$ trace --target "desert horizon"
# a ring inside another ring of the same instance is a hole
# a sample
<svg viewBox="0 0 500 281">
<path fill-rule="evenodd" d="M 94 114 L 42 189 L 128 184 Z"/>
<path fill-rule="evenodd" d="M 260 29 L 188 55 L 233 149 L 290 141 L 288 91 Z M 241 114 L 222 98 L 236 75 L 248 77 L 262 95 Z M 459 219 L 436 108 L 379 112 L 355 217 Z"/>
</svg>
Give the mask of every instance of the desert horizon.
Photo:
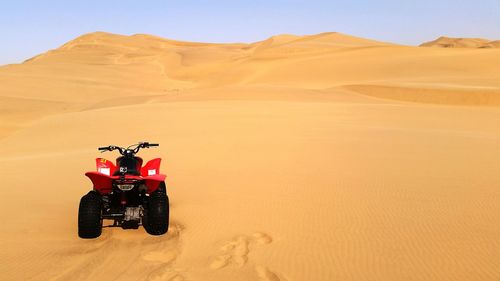
<svg viewBox="0 0 500 281">
<path fill-rule="evenodd" d="M 0 169 L 3 175 L 0 236 L 0 280 L 260 280 L 265 281 L 328 280 L 497 280 L 500 275 L 500 217 L 498 163 L 500 159 L 500 48 L 497 40 L 441 37 L 418 46 L 401 45 L 334 32 L 305 35 L 281 34 L 253 43 L 210 43 L 178 41 L 145 34 L 124 35 L 102 32 L 86 33 L 58 47 L 19 63 L 0 66 Z M 111 227 L 112 221 L 105 220 L 101 237 L 88 240 L 77 238 L 78 200 L 93 187 L 83 173 L 95 170 L 95 158 L 103 157 L 114 162 L 117 153 L 99 153 L 96 148 L 105 145 L 128 145 L 140 141 L 159 142 L 159 148 L 140 151 L 144 160 L 161 157 L 170 203 L 170 224 L 167 234 L 151 237 L 145 230 Z"/>
<path fill-rule="evenodd" d="M 397 43 L 380 40 L 380 41 L 373 38 L 366 38 L 353 34 L 349 34 L 339 31 L 325 31 L 314 34 L 303 34 L 283 33 L 274 35 L 264 39 L 253 42 L 213 42 L 191 41 L 168 38 L 151 34 L 144 33 L 122 34 L 98 30 L 97 31 L 89 32 L 83 34 L 72 39 L 58 47 L 48 50 L 47 52 L 63 47 L 63 46 L 81 38 L 96 35 L 120 36 L 125 37 L 149 37 L 161 40 L 195 45 L 200 44 L 227 45 L 251 45 L 276 39 L 287 38 L 291 41 L 291 37 L 296 39 L 313 36 L 322 36 L 330 34 L 339 34 L 353 37 L 365 40 L 370 40 L 374 42 L 379 42 L 379 44 L 388 44 L 412 47 L 425 47 L 448 48 L 499 48 L 498 43 L 500 40 L 495 39 L 464 37 L 457 37 L 442 35 L 435 39 L 415 44 L 409 44 Z M 21 64 L 35 59 L 39 56 L 45 54 L 43 52 L 27 58 L 16 63 L 5 63 L 0 65 L 0 67 L 3 66 Z"/>
</svg>

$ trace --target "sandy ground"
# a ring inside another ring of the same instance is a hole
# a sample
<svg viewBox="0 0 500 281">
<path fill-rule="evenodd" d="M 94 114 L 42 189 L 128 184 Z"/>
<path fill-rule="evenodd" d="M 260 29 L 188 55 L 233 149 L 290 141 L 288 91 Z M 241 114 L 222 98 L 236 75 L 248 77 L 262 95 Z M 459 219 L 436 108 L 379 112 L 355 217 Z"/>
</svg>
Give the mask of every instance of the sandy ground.
<svg viewBox="0 0 500 281">
<path fill-rule="evenodd" d="M 93 32 L 19 65 L 0 67 L 0 169 L 2 177 L 0 217 L 0 280 L 260 280 L 264 281 L 323 280 L 500 280 L 500 179 L 498 172 L 500 157 L 500 49 L 444 49 L 400 46 L 333 33 L 305 36 L 282 35 L 252 44 L 212 44 L 179 42 L 146 35 L 123 36 Z M 106 227 L 98 240 L 82 240 L 77 237 L 77 214 L 79 198 L 92 187 L 83 172 L 92 170 L 98 146 L 111 144 L 124 145 L 144 140 L 160 142 L 160 148 L 142 152 L 142 158 L 162 157 L 171 205 L 171 226 L 166 236 L 150 237 L 142 228 L 134 230 Z"/>
</svg>

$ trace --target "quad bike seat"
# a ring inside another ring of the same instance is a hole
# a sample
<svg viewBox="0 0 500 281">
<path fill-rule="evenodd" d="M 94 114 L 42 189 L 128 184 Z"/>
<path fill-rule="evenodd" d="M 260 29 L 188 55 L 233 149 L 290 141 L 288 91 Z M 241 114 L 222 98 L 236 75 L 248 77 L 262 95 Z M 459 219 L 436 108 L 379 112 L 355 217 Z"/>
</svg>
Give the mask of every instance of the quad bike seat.
<svg viewBox="0 0 500 281">
<path fill-rule="evenodd" d="M 122 157 L 124 156 L 117 158 L 116 162 L 117 164 L 117 169 L 114 171 L 113 176 L 117 176 L 123 174 L 138 176 L 142 175 L 141 174 L 141 169 L 143 160 L 141 158 L 137 157 Z"/>
</svg>

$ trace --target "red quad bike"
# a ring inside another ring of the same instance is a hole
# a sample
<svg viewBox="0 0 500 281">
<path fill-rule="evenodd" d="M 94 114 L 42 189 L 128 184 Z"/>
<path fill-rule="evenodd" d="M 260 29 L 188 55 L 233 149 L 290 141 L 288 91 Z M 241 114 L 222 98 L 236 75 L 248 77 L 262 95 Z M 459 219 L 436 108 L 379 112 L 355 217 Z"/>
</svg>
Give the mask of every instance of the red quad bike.
<svg viewBox="0 0 500 281">
<path fill-rule="evenodd" d="M 79 205 L 78 224 L 78 235 L 82 238 L 96 238 L 101 235 L 104 218 L 114 220 L 113 226 L 120 226 L 125 229 L 130 228 L 137 229 L 141 221 L 146 231 L 152 235 L 162 235 L 168 231 L 169 219 L 169 202 L 167 194 L 165 181 L 166 175 L 159 174 L 161 158 L 154 158 L 142 166 L 143 160 L 136 156 L 140 149 L 160 146 L 157 144 L 142 142 L 125 148 L 114 146 L 101 147 L 97 149 L 102 152 L 117 150 L 122 155 L 116 159 L 116 167 L 112 162 L 102 158 L 96 158 L 97 172 L 89 172 L 85 174 L 93 182 L 93 190 L 82 197 Z"/>
</svg>

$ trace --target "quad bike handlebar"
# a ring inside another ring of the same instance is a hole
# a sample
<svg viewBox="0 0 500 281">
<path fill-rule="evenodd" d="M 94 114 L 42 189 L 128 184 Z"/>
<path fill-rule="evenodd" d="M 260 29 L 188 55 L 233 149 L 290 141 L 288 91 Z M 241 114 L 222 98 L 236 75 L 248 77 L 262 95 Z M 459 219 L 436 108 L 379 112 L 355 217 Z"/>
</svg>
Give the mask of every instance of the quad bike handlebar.
<svg viewBox="0 0 500 281">
<path fill-rule="evenodd" d="M 98 150 L 102 152 L 117 150 L 118 150 L 121 155 L 135 155 L 142 148 L 158 147 L 159 145 L 158 143 L 140 142 L 139 143 L 131 145 L 127 147 L 122 147 L 111 145 L 103 147 L 99 147 Z"/>
</svg>

